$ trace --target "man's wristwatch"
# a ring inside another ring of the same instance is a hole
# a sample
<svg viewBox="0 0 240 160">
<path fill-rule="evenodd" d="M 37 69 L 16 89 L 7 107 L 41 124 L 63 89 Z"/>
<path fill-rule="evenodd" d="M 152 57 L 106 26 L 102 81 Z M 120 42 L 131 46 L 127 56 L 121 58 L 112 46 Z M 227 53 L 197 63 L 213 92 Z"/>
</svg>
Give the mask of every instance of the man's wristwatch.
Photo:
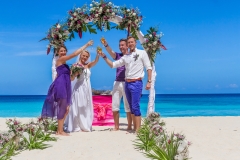
<svg viewBox="0 0 240 160">
<path fill-rule="evenodd" d="M 146 82 L 150 83 L 153 81 L 149 80 Z"/>
<path fill-rule="evenodd" d="M 107 44 L 105 45 L 104 46 L 104 47 L 108 47 L 108 44 Z"/>
</svg>

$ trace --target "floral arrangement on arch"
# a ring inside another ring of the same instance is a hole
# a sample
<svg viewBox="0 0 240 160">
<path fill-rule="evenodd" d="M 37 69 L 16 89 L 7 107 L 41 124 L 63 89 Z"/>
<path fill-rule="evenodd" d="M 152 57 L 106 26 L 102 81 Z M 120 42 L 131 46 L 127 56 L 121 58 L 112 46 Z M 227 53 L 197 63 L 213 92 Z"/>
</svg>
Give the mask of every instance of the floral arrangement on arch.
<svg viewBox="0 0 240 160">
<path fill-rule="evenodd" d="M 156 54 L 158 51 L 159 53 L 161 48 L 165 50 L 166 50 L 166 47 L 161 43 L 160 39 L 163 35 L 160 31 L 160 34 L 157 34 L 158 30 L 159 29 L 155 28 L 151 27 L 147 32 L 148 32 L 145 36 L 144 34 L 145 42 L 142 44 L 145 50 L 148 54 L 149 58 L 152 64 L 153 63 L 155 62 Z"/>
<path fill-rule="evenodd" d="M 120 29 L 124 29 L 126 28 L 128 32 L 128 37 L 131 32 L 132 36 L 138 39 L 136 33 L 137 30 L 139 30 L 140 26 L 142 23 L 142 18 L 143 18 L 141 14 L 140 16 L 140 12 L 138 8 L 134 9 L 135 8 L 130 9 L 126 7 L 121 7 L 121 9 L 122 23 L 121 21 L 118 27 Z"/>
<path fill-rule="evenodd" d="M 57 23 L 51 27 L 47 33 L 47 36 L 39 41 L 46 40 L 50 41 L 49 42 L 49 45 L 47 45 L 47 54 L 49 54 L 52 47 L 56 49 L 57 48 L 58 48 L 63 45 L 64 45 L 64 43 L 68 38 L 69 40 L 69 32 L 67 26 L 64 24 L 61 25 L 60 23 Z"/>
<path fill-rule="evenodd" d="M 82 7 L 78 8 L 75 7 L 68 12 L 68 17 L 65 23 L 61 25 L 58 23 L 50 28 L 48 32 L 46 37 L 41 40 L 48 40 L 49 44 L 47 47 L 47 53 L 48 55 L 52 47 L 57 48 L 62 45 L 63 45 L 66 40 L 74 38 L 75 31 L 81 39 L 83 32 L 89 31 L 90 35 L 92 33 L 97 34 L 96 29 L 92 27 L 95 25 L 97 29 L 106 31 L 114 28 L 122 30 L 127 30 L 129 37 L 130 33 L 135 39 L 138 39 L 137 32 L 144 21 L 142 21 L 143 17 L 138 8 L 128 8 L 125 6 L 120 7 L 115 5 L 109 1 L 101 0 L 99 2 L 92 0 L 89 8 L 87 5 L 83 5 Z M 144 37 L 146 41 L 142 44 L 148 55 L 152 65 L 155 61 L 156 53 L 160 51 L 161 48 L 166 50 L 166 47 L 161 43 L 160 39 L 163 34 L 157 34 L 158 30 L 157 28 L 150 27 L 147 34 Z M 119 25 L 111 27 L 110 22 L 114 22 Z M 90 21 L 93 24 L 89 24 Z"/>
<path fill-rule="evenodd" d="M 96 35 L 96 29 L 92 28 L 93 25 L 88 24 L 87 22 L 91 21 L 91 17 L 87 14 L 88 9 L 87 5 L 82 6 L 84 7 L 78 8 L 74 8 L 68 12 L 69 16 L 67 20 L 67 24 L 69 32 L 71 33 L 69 39 L 74 38 L 74 33 L 72 32 L 77 32 L 80 38 L 82 38 L 82 32 L 87 32 L 87 30 L 91 33 L 95 33 Z"/>
<path fill-rule="evenodd" d="M 118 12 L 119 8 L 116 6 L 111 2 L 107 2 L 103 0 L 100 0 L 100 2 L 92 1 L 92 3 L 90 5 L 90 15 L 93 21 L 93 22 L 97 27 L 99 29 L 102 31 L 102 27 L 104 27 L 105 32 L 106 31 L 111 29 L 109 21 L 109 19 L 114 18 L 115 16 Z"/>
</svg>

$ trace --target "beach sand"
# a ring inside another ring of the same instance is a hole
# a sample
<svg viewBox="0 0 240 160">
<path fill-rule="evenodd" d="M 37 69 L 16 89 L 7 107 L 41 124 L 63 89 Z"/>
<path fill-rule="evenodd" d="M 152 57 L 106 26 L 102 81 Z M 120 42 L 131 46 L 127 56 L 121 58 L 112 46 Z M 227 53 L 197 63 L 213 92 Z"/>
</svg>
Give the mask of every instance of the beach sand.
<svg viewBox="0 0 240 160">
<path fill-rule="evenodd" d="M 73 160 L 77 159 L 88 160 L 143 160 L 147 159 L 140 152 L 135 150 L 132 142 L 135 138 L 135 135 L 131 134 L 125 134 L 128 133 L 124 130 L 126 127 L 126 119 L 121 117 L 120 121 L 122 125 L 120 126 L 123 130 L 114 132 L 108 130 L 109 127 L 93 127 L 94 131 L 90 133 L 82 132 L 71 133 L 71 136 L 67 137 L 59 137 L 58 142 L 49 142 L 52 146 L 44 150 L 34 150 L 30 151 L 26 150 L 11 159 L 15 160 L 34 160 L 38 159 L 45 160 Z M 162 118 L 166 123 L 167 131 L 181 132 L 181 133 L 185 134 L 187 140 L 193 142 L 189 149 L 192 160 L 240 160 L 240 117 L 185 117 L 183 118 Z M 5 118 L 0 118 L 0 131 L 6 130 Z M 18 118 L 23 122 L 28 122 L 30 118 Z"/>
</svg>

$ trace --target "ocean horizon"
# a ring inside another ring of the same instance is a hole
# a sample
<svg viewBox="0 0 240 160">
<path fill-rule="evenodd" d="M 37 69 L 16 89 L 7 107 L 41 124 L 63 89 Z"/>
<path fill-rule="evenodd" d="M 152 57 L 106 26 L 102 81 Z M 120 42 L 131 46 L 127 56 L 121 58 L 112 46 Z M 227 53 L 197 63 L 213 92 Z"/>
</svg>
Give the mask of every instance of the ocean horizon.
<svg viewBox="0 0 240 160">
<path fill-rule="evenodd" d="M 223 93 L 213 94 L 206 94 L 156 94 L 155 101 L 155 111 L 160 113 L 162 117 L 185 117 L 208 116 L 240 116 L 240 93 Z M 0 117 L 39 117 L 41 112 L 42 106 L 44 102 L 46 95 L 0 95 Z M 140 103 L 141 112 L 143 117 L 147 116 L 146 115 L 148 102 L 148 94 L 143 94 Z M 123 102 L 121 102 L 120 111 L 120 117 L 126 117 L 125 110 L 124 112 Z"/>
</svg>

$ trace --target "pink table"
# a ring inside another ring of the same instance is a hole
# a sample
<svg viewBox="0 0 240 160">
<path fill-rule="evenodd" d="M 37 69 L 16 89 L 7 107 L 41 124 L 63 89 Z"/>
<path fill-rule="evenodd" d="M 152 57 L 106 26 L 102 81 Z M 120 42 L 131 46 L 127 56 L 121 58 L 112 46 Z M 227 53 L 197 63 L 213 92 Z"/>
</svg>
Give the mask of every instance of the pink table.
<svg viewBox="0 0 240 160">
<path fill-rule="evenodd" d="M 113 126 L 114 124 L 113 116 L 112 111 L 112 96 L 110 95 L 93 95 L 93 101 L 94 111 L 94 115 L 93 126 Z"/>
</svg>

